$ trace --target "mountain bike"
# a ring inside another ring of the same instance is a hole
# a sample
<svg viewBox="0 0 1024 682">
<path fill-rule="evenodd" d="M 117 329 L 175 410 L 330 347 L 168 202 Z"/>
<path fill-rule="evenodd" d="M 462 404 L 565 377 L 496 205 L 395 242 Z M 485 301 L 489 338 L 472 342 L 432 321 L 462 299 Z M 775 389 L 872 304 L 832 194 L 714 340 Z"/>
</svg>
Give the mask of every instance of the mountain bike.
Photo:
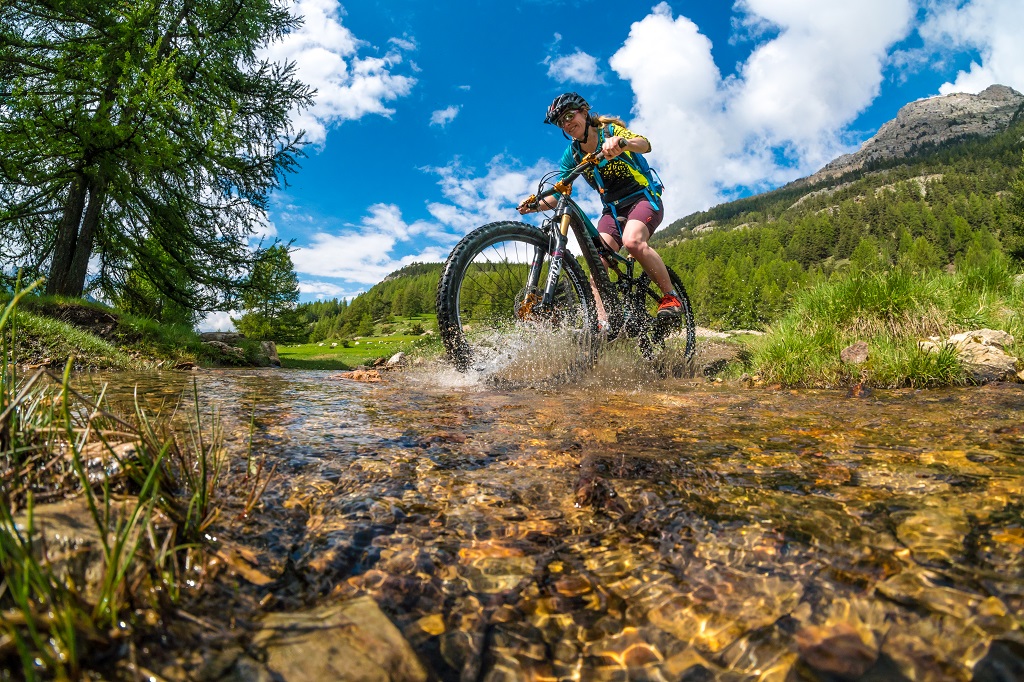
<svg viewBox="0 0 1024 682">
<path fill-rule="evenodd" d="M 678 275 L 669 268 L 669 276 L 682 304 L 681 318 L 665 321 L 656 316 L 662 292 L 633 258 L 613 251 L 604 243 L 593 223 L 572 198 L 572 183 L 590 165 L 598 165 L 604 157 L 598 152 L 587 154 L 569 174 L 556 182 L 560 170 L 543 175 L 536 193 L 526 200 L 533 206 L 557 194 L 557 205 L 539 227 L 522 222 L 504 221 L 484 225 L 467 234 L 453 249 L 443 267 L 435 299 L 439 332 L 450 362 L 459 370 L 499 371 L 504 379 L 514 382 L 562 379 L 594 363 L 599 340 L 634 339 L 644 357 L 652 360 L 671 339 L 688 363 L 695 351 L 695 324 L 689 299 Z M 595 292 L 607 315 L 607 325 L 599 332 Z M 580 247 L 582 262 L 568 250 L 570 229 Z"/>
</svg>

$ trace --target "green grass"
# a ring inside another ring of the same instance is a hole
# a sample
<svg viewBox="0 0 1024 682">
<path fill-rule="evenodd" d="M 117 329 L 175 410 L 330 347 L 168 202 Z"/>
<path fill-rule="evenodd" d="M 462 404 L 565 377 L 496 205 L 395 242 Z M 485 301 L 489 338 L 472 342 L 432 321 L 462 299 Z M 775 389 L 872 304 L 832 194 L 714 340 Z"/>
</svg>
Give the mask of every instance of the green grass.
<svg viewBox="0 0 1024 682">
<path fill-rule="evenodd" d="M 361 365 L 368 365 L 380 358 L 388 359 L 400 351 L 409 353 L 428 346 L 430 337 L 402 335 L 365 337 L 348 343 L 350 347 L 344 347 L 339 341 L 337 347 L 331 348 L 332 341 L 309 344 L 291 345 L 281 345 L 276 348 L 283 367 L 297 369 L 349 370 Z"/>
<path fill-rule="evenodd" d="M 105 369 L 137 370 L 142 368 L 142 362 L 110 343 L 73 325 L 51 318 L 20 311 L 13 315 L 12 323 L 18 331 L 22 346 L 16 350 L 20 356 L 32 358 L 42 364 L 63 364 L 68 357 L 75 356 L 76 365 Z"/>
<path fill-rule="evenodd" d="M 171 430 L 169 418 L 152 421 L 137 403 L 134 414 L 123 418 L 108 411 L 102 388 L 97 398 L 82 395 L 71 386 L 71 362 L 66 363 L 62 378 L 43 368 L 22 373 L 17 350 L 23 347 L 26 314 L 14 311 L 24 292 L 19 292 L 0 311 L 0 356 L 12 360 L 0 364 L 0 668 L 0 678 L 41 679 L 113 679 L 107 674 L 129 650 L 129 639 L 155 635 L 143 616 L 147 610 L 168 611 L 178 608 L 184 585 L 196 582 L 198 574 L 189 566 L 204 566 L 208 536 L 205 531 L 218 520 L 225 493 L 245 500 L 246 515 L 255 507 L 271 476 L 250 456 L 245 472 L 229 474 L 225 465 L 222 433 L 216 413 L 203 420 L 196 394 L 185 443 Z M 62 552 L 50 552 L 36 525 L 36 494 L 52 499 L 55 494 L 84 499 L 97 543 L 98 560 L 90 562 L 88 550 L 71 562 Z M 100 454 L 119 466 L 103 467 L 100 473 L 88 462 Z M 111 348 L 99 345 L 97 352 L 110 355 Z"/>
<path fill-rule="evenodd" d="M 919 341 L 932 337 L 948 338 L 952 334 L 979 328 L 1005 330 L 1015 337 L 1015 345 L 1005 351 L 1017 357 L 1024 357 L 1024 284 L 1016 266 L 997 255 L 980 264 L 962 266 L 954 276 L 941 272 L 920 273 L 901 266 L 885 272 L 867 272 L 837 276 L 797 295 L 788 313 L 769 329 L 769 334 L 753 343 L 752 369 L 766 382 L 792 386 L 835 387 L 864 381 L 879 387 L 959 385 L 970 383 L 970 376 L 953 351 L 928 354 L 918 348 Z M 870 356 L 865 364 L 858 367 L 840 360 L 841 350 L 858 341 L 868 342 Z"/>
<path fill-rule="evenodd" d="M 369 365 L 381 358 L 388 359 L 398 352 L 432 355 L 440 352 L 440 342 L 436 333 L 436 315 L 430 314 L 411 317 L 393 317 L 389 321 L 375 323 L 373 335 L 348 339 L 327 339 L 316 343 L 298 344 L 281 344 L 277 346 L 278 355 L 284 368 L 330 370 L 349 370 L 364 365 Z M 432 330 L 432 334 L 412 335 L 405 332 L 417 324 L 425 330 Z"/>
</svg>

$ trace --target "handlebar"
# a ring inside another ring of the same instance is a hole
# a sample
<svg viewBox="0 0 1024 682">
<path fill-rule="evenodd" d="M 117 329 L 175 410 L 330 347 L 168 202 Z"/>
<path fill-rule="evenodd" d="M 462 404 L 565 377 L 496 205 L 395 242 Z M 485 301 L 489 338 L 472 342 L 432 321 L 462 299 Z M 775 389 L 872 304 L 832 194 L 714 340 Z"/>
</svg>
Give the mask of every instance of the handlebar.
<svg viewBox="0 0 1024 682">
<path fill-rule="evenodd" d="M 555 183 L 550 189 L 540 193 L 531 195 L 519 205 L 525 205 L 533 209 L 537 208 L 539 202 L 557 193 L 568 193 L 574 180 L 590 165 L 597 165 L 605 159 L 603 151 L 599 149 L 584 156 L 580 163 L 562 179 Z M 626 148 L 627 144 L 625 139 L 620 138 L 618 144 L 620 149 Z"/>
</svg>

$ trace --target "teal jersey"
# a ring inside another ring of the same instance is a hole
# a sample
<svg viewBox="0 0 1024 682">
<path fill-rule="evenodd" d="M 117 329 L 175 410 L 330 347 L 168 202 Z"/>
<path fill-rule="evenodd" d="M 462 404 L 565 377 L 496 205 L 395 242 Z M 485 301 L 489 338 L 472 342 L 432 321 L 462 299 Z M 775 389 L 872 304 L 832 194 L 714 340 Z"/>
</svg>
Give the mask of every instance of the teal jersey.
<svg viewBox="0 0 1024 682">
<path fill-rule="evenodd" d="M 598 166 L 588 166 L 581 175 L 594 189 L 600 191 L 595 175 L 595 170 L 599 173 L 604 189 L 601 199 L 605 204 L 642 191 L 648 187 L 647 178 L 636 169 L 637 163 L 628 163 L 621 157 L 634 157 L 634 152 L 626 151 L 619 156 Z M 577 142 L 573 141 L 564 152 L 560 162 L 560 168 L 563 179 L 579 164 L 583 155 Z M 607 137 L 618 136 L 624 139 L 642 138 L 650 144 L 646 138 L 633 132 L 626 128 L 613 123 L 598 129 L 598 149 Z M 610 135 L 605 134 L 606 128 L 610 128 Z"/>
</svg>

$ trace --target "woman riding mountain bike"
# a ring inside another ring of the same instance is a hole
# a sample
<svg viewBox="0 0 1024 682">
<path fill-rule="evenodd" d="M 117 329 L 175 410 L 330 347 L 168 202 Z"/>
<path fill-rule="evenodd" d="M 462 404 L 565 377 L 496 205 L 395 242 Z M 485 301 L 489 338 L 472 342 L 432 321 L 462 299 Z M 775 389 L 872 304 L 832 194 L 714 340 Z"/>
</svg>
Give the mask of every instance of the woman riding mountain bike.
<svg viewBox="0 0 1024 682">
<path fill-rule="evenodd" d="M 588 102 L 576 92 L 567 92 L 556 97 L 549 106 L 544 122 L 557 125 L 573 140 L 563 154 L 560 164 L 563 179 L 577 166 L 585 155 L 600 151 L 606 160 L 585 170 L 583 177 L 599 194 L 604 207 L 597 229 L 606 245 L 615 253 L 624 246 L 663 293 L 657 312 L 658 319 L 669 321 L 680 318 L 682 307 L 679 295 L 673 286 L 668 270 L 660 256 L 647 242 L 663 219 L 664 209 L 659 190 L 641 170 L 647 165 L 639 163 L 637 155 L 651 152 L 651 145 L 647 138 L 630 131 L 622 121 L 616 117 L 591 114 Z M 518 205 L 519 214 L 525 214 L 553 208 L 558 201 L 555 196 L 534 204 L 531 197 Z M 599 323 L 607 325 L 607 313 L 599 309 Z"/>
<path fill-rule="evenodd" d="M 554 101 L 547 116 L 573 138 L 559 169 L 542 175 L 536 193 L 519 204 L 519 213 L 546 212 L 540 225 L 502 220 L 480 226 L 463 237 L 448 256 L 438 283 L 436 306 L 439 333 L 450 362 L 461 372 L 473 371 L 505 385 L 549 384 L 569 379 L 596 362 L 600 343 L 631 338 L 645 359 L 677 375 L 686 371 L 695 351 L 695 319 L 683 283 L 646 242 L 663 215 L 660 181 L 641 155 L 650 149 L 649 141 L 629 131 L 617 118 L 590 116 L 588 104 L 576 93 L 566 93 Z M 572 184 L 583 174 L 601 195 L 605 207 L 599 230 L 572 197 Z M 569 238 L 574 236 L 578 256 L 569 251 Z M 624 257 L 619 251 L 624 244 L 630 253 Z"/>
</svg>

